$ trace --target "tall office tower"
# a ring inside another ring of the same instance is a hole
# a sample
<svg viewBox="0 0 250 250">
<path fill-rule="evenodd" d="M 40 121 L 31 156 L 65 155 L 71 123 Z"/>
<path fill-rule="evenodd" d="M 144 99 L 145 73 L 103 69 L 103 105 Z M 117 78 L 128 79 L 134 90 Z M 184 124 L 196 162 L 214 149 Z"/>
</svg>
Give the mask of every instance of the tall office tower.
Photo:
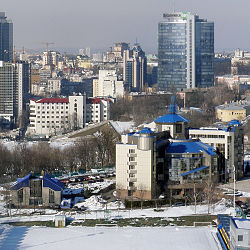
<svg viewBox="0 0 250 250">
<path fill-rule="evenodd" d="M 158 69 L 158 82 L 159 90 L 169 90 L 173 87 L 177 90 L 199 87 L 203 88 L 213 86 L 214 84 L 214 71 L 213 67 L 214 51 L 214 23 L 204 19 L 200 19 L 198 15 L 193 15 L 188 12 L 178 12 L 174 13 L 167 13 L 163 14 L 164 20 L 158 23 L 158 56 L 159 60 Z"/>
<path fill-rule="evenodd" d="M 13 58 L 13 25 L 12 21 L 8 20 L 7 19 L 4 12 L 0 12 L 0 61 L 11 62 L 12 62 Z"/>
<path fill-rule="evenodd" d="M 18 119 L 23 113 L 25 106 L 28 101 L 28 96 L 30 84 L 30 69 L 29 64 L 24 62 L 16 63 L 15 64 L 6 62 L 0 61 L 0 122 L 2 127 L 8 127 L 12 124 L 17 124 Z"/>
<path fill-rule="evenodd" d="M 145 54 L 145 53 L 141 48 L 139 44 L 135 44 L 135 45 L 132 50 L 126 50 L 124 51 L 123 60 L 123 79 L 125 83 L 129 88 L 129 90 L 134 91 L 142 91 L 144 88 L 146 82 L 147 70 L 147 60 Z"/>
</svg>

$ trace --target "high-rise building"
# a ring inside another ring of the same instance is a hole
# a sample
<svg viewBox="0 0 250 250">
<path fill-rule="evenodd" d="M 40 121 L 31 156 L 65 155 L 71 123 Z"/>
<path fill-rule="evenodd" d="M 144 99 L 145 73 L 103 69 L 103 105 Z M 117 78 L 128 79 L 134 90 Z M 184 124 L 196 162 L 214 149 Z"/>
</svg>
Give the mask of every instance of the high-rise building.
<svg viewBox="0 0 250 250">
<path fill-rule="evenodd" d="M 8 20 L 7 19 L 4 12 L 0 12 L 0 61 L 11 62 L 12 62 L 13 58 L 13 25 L 12 21 Z"/>
<path fill-rule="evenodd" d="M 25 104 L 28 100 L 28 96 L 30 84 L 30 68 L 28 63 L 20 62 L 22 63 L 14 63 L 16 64 L 0 61 L 0 121 L 2 127 L 7 127 L 17 122 L 19 117 L 21 116 L 25 107 Z"/>
<path fill-rule="evenodd" d="M 158 82 L 159 90 L 169 90 L 174 87 L 177 90 L 199 87 L 209 87 L 214 85 L 214 71 L 213 67 L 214 51 L 214 23 L 204 19 L 200 19 L 198 15 L 194 15 L 188 12 L 177 12 L 175 13 L 167 13 L 163 14 L 164 20 L 158 23 L 158 56 L 159 60 L 158 71 Z"/>
<path fill-rule="evenodd" d="M 141 48 L 139 44 L 135 44 L 135 45 L 132 50 L 126 50 L 124 51 L 123 60 L 123 78 L 125 82 L 125 83 L 129 88 L 132 91 L 141 91 L 144 89 L 146 81 L 147 71 L 147 60 L 145 54 L 145 53 Z"/>
</svg>

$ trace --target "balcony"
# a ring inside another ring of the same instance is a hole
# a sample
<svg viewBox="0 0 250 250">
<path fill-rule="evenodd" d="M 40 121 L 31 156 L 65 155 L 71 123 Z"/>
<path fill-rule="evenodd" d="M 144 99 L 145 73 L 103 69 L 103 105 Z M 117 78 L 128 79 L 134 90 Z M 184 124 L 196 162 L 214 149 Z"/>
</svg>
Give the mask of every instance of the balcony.
<svg viewBox="0 0 250 250">
<path fill-rule="evenodd" d="M 127 156 L 130 157 L 137 157 L 137 154 L 135 153 L 128 153 Z"/>
<path fill-rule="evenodd" d="M 129 182 L 136 182 L 137 180 L 137 178 L 133 177 L 131 177 L 126 180 Z"/>
<path fill-rule="evenodd" d="M 137 162 L 133 161 L 129 162 L 127 162 L 127 166 L 128 165 L 136 166 L 137 164 Z"/>
<path fill-rule="evenodd" d="M 126 173 L 131 174 L 137 174 L 137 170 L 133 169 L 131 169 L 126 171 L 128 172 Z"/>
<path fill-rule="evenodd" d="M 128 190 L 135 191 L 136 189 L 136 187 L 134 186 L 128 186 Z"/>
</svg>

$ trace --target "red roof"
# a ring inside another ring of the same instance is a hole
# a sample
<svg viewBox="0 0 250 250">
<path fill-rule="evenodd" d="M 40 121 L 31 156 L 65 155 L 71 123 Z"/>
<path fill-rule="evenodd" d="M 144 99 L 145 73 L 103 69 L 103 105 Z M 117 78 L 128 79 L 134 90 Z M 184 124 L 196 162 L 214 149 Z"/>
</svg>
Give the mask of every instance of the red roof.
<svg viewBox="0 0 250 250">
<path fill-rule="evenodd" d="M 67 98 L 43 98 L 41 99 L 36 101 L 36 103 L 69 103 L 69 99 Z"/>
<path fill-rule="evenodd" d="M 101 98 L 88 98 L 87 101 L 87 103 L 98 104 L 100 104 L 101 100 L 108 101 L 108 102 L 112 100 L 109 99 Z"/>
</svg>

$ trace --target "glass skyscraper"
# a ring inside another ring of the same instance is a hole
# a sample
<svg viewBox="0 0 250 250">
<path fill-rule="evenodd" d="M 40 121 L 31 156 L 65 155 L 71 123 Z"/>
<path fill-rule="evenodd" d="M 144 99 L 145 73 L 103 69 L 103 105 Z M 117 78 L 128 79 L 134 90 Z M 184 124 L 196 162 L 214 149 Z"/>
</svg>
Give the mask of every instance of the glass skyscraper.
<svg viewBox="0 0 250 250">
<path fill-rule="evenodd" d="M 206 87 L 210 87 L 214 85 L 214 71 L 213 67 L 214 53 L 214 23 L 200 18 L 196 15 L 193 15 L 188 12 L 177 12 L 175 13 L 167 13 L 163 14 L 164 20 L 158 23 L 158 56 L 159 60 L 158 71 L 158 82 L 159 90 L 165 90 L 170 91 L 173 87 L 177 90 L 199 87 L 203 88 Z"/>
<path fill-rule="evenodd" d="M 7 20 L 7 17 L 6 17 L 4 12 L 0 12 L 0 61 L 11 62 L 13 61 L 13 23 L 9 20 Z"/>
</svg>

